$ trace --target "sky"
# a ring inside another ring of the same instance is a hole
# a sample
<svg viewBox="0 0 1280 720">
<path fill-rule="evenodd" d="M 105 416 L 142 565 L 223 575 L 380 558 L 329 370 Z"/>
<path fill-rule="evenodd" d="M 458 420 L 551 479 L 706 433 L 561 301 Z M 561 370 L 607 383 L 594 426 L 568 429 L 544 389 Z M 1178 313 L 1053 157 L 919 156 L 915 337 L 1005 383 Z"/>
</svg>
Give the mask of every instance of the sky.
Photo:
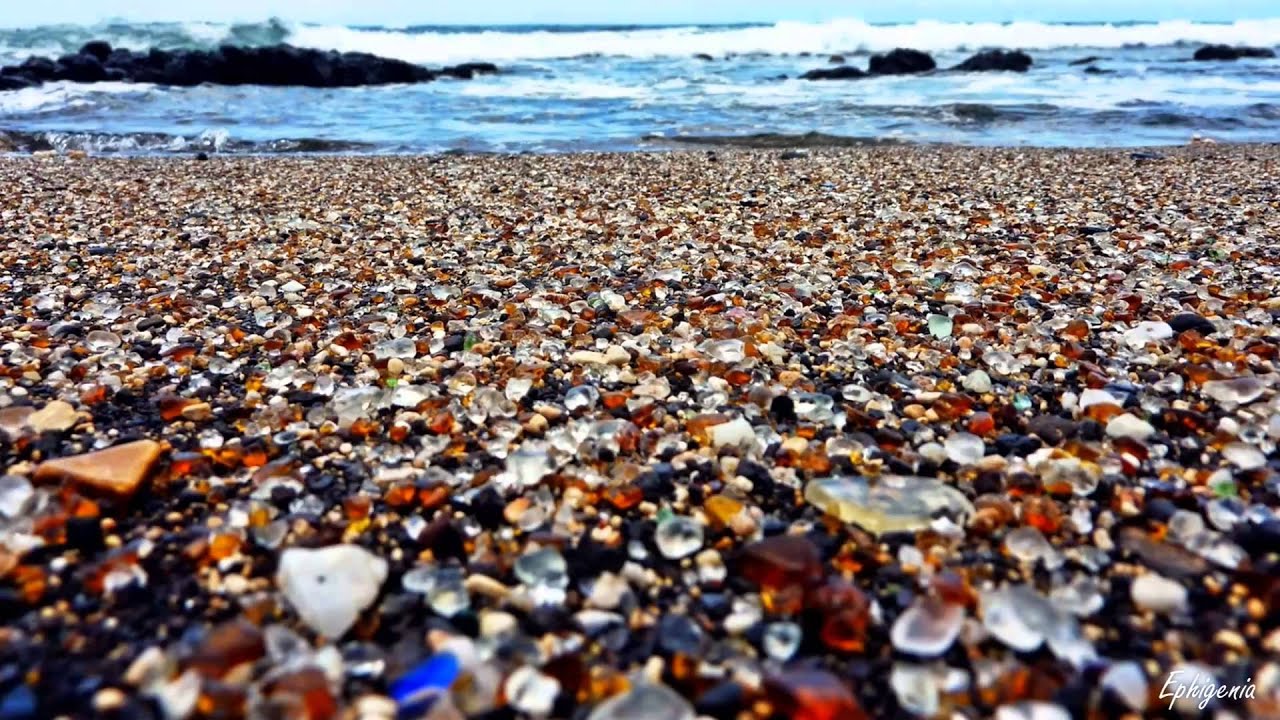
<svg viewBox="0 0 1280 720">
<path fill-rule="evenodd" d="M 143 21 L 190 20 L 229 21 L 258 21 L 274 16 L 290 21 L 398 26 L 421 24 L 546 24 L 584 23 L 656 24 L 702 22 L 769 22 L 785 20 L 815 21 L 853 16 L 871 22 L 897 22 L 924 19 L 948 21 L 1039 20 L 1043 21 L 1194 20 L 1229 20 L 1280 16 L 1280 4 L 1275 0 L 987 0 L 845 0 L 621 0 L 315 0 L 115 0 L 107 2 L 100 0 L 0 0 L 6 6 L 0 16 L 0 26 L 17 27 L 57 23 L 90 23 L 109 18 Z"/>
</svg>

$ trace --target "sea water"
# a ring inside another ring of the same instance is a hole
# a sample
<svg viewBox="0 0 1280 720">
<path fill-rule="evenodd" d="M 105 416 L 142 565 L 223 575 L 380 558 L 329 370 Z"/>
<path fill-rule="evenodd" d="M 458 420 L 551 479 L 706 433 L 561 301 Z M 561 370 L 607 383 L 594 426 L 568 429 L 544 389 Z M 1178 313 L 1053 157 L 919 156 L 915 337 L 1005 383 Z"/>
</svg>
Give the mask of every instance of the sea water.
<svg viewBox="0 0 1280 720">
<path fill-rule="evenodd" d="M 1280 140 L 1280 59 L 1195 62 L 1189 59 L 1200 44 L 1221 43 L 1274 47 L 1280 40 L 1280 19 L 1212 23 L 943 23 L 871 24 L 859 21 L 695 26 L 356 27 L 286 23 L 115 23 L 0 30 L 0 64 L 15 64 L 34 54 L 55 57 L 95 38 L 135 50 L 275 44 L 366 52 L 432 66 L 489 60 L 501 66 L 499 75 L 419 84 L 337 89 L 208 86 L 173 88 L 120 82 L 95 84 L 55 83 L 0 94 L 0 146 L 46 146 L 135 153 L 336 151 L 371 152 L 638 150 L 735 140 L 759 143 L 813 133 L 814 142 L 932 142 L 1019 146 L 1138 146 L 1186 143 L 1195 134 L 1223 141 L 1270 142 Z M 927 50 L 944 70 L 983 48 L 1023 49 L 1035 60 L 1027 73 L 947 72 L 838 81 L 799 80 L 804 71 L 845 62 L 865 69 L 869 55 L 899 47 Z"/>
</svg>

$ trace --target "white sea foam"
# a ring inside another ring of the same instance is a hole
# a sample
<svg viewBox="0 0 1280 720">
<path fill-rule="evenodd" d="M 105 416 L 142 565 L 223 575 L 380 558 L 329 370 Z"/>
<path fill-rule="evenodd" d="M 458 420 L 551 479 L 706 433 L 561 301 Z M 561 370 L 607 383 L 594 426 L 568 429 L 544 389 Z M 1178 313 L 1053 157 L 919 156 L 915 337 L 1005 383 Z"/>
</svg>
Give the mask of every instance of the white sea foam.
<svg viewBox="0 0 1280 720">
<path fill-rule="evenodd" d="M 458 94 L 472 97 L 503 98 L 554 99 L 569 97 L 577 99 L 642 99 L 652 94 L 653 90 L 646 86 L 619 84 L 581 78 L 544 78 L 513 77 L 491 82 L 471 82 L 457 85 Z"/>
<path fill-rule="evenodd" d="M 991 23 L 953 23 L 925 20 L 907 24 L 875 25 L 851 18 L 815 23 L 785 22 L 764 26 L 740 27 L 697 26 L 622 30 L 603 29 L 522 31 L 498 29 L 470 32 L 400 29 L 364 29 L 333 25 L 296 24 L 277 20 L 243 25 L 203 22 L 61 26 L 0 30 L 0 60 L 11 62 L 32 54 L 56 55 L 74 50 L 93 37 L 130 49 L 194 47 L 211 48 L 223 43 L 259 45 L 284 41 L 302 47 L 366 52 L 426 64 L 447 64 L 478 59 L 506 63 L 594 55 L 636 58 L 689 57 L 700 52 L 714 55 L 761 53 L 844 53 L 910 47 L 935 52 L 971 50 L 984 47 L 1024 48 L 1029 50 L 1072 47 L 1095 48 L 1186 43 L 1220 43 L 1271 46 L 1280 41 L 1280 18 L 1214 23 L 1180 21 L 1140 24 L 1053 24 L 1037 22 Z"/>
<path fill-rule="evenodd" d="M 662 29 L 510 32 L 497 30 L 477 32 L 415 32 L 400 30 L 364 30 L 338 26 L 295 25 L 286 39 L 299 46 L 375 53 L 419 63 L 441 64 L 480 59 L 503 62 L 597 55 L 633 57 L 686 57 L 701 52 L 720 57 L 724 54 L 881 51 L 898 47 L 911 47 L 929 51 L 970 50 L 986 47 L 1041 49 L 1070 47 L 1095 48 L 1186 43 L 1214 43 L 1271 45 L 1280 39 L 1280 19 L 1244 20 L 1225 25 L 1176 21 L 1135 25 L 1063 25 L 1034 22 L 996 23 L 948 23 L 928 21 L 897 25 L 872 25 L 859 20 L 845 19 L 819 23 L 782 22 L 771 26 L 732 28 L 683 27 Z"/>
<path fill-rule="evenodd" d="M 144 94 L 155 89 L 154 85 L 119 82 L 108 82 L 89 84 L 66 82 L 55 82 L 6 92 L 0 92 L 0 117 L 16 115 L 31 115 L 49 112 L 64 112 L 70 109 L 89 107 L 95 104 L 95 97 L 122 94 Z"/>
</svg>

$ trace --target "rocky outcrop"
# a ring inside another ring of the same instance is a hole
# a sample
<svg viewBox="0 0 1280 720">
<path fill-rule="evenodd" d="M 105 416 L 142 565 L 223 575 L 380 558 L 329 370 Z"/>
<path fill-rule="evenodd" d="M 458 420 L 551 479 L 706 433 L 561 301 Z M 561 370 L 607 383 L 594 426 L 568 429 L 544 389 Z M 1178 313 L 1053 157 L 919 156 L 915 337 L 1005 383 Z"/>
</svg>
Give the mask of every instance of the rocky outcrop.
<svg viewBox="0 0 1280 720">
<path fill-rule="evenodd" d="M 1221 44 L 1207 45 L 1197 49 L 1193 56 L 1195 61 L 1229 61 L 1244 58 L 1273 58 L 1277 56 L 1272 48 L 1244 46 L 1232 46 Z"/>
<path fill-rule="evenodd" d="M 854 79 L 883 75 L 915 74 L 933 71 L 937 67 L 933 58 L 927 53 L 911 49 L 898 48 L 887 53 L 874 55 L 870 58 L 869 69 L 865 71 L 855 67 L 843 65 L 835 68 L 820 68 L 809 71 L 800 76 L 802 79 L 819 80 Z M 951 69 L 955 71 L 972 72 L 1003 71 L 1025 72 L 1033 63 L 1032 59 L 1025 51 L 993 49 L 980 52 Z"/>
<path fill-rule="evenodd" d="M 18 65 L 0 68 L 0 90 L 17 89 L 53 81 L 94 82 L 129 81 L 171 86 L 194 86 L 199 84 L 336 87 L 428 82 L 442 76 L 467 79 L 476 75 L 498 72 L 492 63 L 471 63 L 438 69 L 431 69 L 403 61 L 362 53 L 327 51 L 282 45 L 259 47 L 224 46 L 214 50 L 153 50 L 141 52 L 112 48 L 107 42 L 95 41 L 87 44 L 78 52 L 55 59 L 33 57 Z"/>
<path fill-rule="evenodd" d="M 869 73 L 875 75 L 889 75 L 912 74 L 930 71 L 936 68 L 936 63 L 928 53 L 912 49 L 898 48 L 887 53 L 874 55 L 869 60 Z"/>
<path fill-rule="evenodd" d="M 953 68 L 958 71 L 969 72 L 1007 71 L 1026 72 L 1034 62 L 1027 53 L 1017 50 L 990 49 L 979 52 Z"/>
<path fill-rule="evenodd" d="M 855 79 L 867 77 L 868 73 L 856 67 L 845 65 L 832 68 L 821 68 L 808 71 L 800 76 L 801 79 L 812 80 L 834 80 Z"/>
</svg>

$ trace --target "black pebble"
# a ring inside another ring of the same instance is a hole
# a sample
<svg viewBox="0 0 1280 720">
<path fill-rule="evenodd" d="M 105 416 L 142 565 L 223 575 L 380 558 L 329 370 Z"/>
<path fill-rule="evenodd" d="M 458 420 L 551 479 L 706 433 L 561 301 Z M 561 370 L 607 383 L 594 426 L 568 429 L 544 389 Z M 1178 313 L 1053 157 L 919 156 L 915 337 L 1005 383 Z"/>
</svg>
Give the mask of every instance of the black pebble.
<svg viewBox="0 0 1280 720">
<path fill-rule="evenodd" d="M 695 710 L 698 715 L 708 716 L 720 720 L 730 720 L 737 717 L 743 706 L 744 698 L 743 688 L 736 682 L 726 681 L 712 687 L 700 695 L 695 702 Z"/>
<path fill-rule="evenodd" d="M 1169 319 L 1168 323 L 1175 333 L 1181 333 L 1188 330 L 1194 330 L 1202 335 L 1208 336 L 1216 331 L 1214 325 L 1207 319 L 1196 313 L 1187 312 L 1178 314 Z"/>
<path fill-rule="evenodd" d="M 105 549 L 105 545 L 100 520 L 95 517 L 72 517 L 67 520 L 65 528 L 67 544 L 81 551 L 84 555 L 89 556 L 95 555 Z"/>
<path fill-rule="evenodd" d="M 770 405 L 770 413 L 776 421 L 784 423 L 793 423 L 797 422 L 797 418 L 794 408 L 794 402 L 789 396 L 783 395 L 775 396 Z"/>
<path fill-rule="evenodd" d="M 1161 522 L 1165 522 L 1178 510 L 1177 506 L 1167 498 L 1157 497 L 1148 499 L 1144 506 L 1145 514 L 1151 519 Z"/>
</svg>

